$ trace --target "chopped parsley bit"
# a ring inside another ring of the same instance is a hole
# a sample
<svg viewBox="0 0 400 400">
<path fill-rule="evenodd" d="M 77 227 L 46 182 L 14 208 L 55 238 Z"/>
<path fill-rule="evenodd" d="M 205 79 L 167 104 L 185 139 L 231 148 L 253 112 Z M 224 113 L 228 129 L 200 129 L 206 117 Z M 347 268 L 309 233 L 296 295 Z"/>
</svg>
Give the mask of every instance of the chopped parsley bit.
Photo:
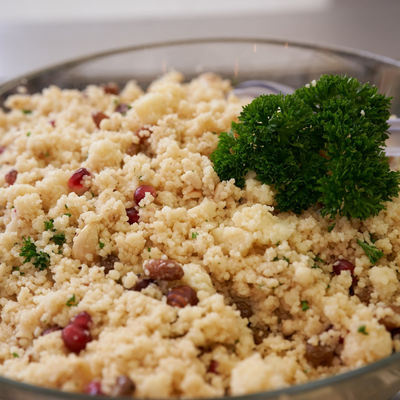
<svg viewBox="0 0 400 400">
<path fill-rule="evenodd" d="M 149 247 L 147 248 L 148 252 L 151 252 L 151 248 Z"/>
<path fill-rule="evenodd" d="M 50 219 L 49 221 L 44 221 L 45 229 L 45 231 L 51 230 L 50 231 L 54 232 L 57 230 L 55 229 L 54 228 L 54 219 Z"/>
<path fill-rule="evenodd" d="M 30 114 L 33 112 L 31 110 L 23 109 L 22 110 L 23 114 Z"/>
<path fill-rule="evenodd" d="M 281 243 L 281 241 L 278 241 L 276 244 L 276 246 L 279 246 Z"/>
<path fill-rule="evenodd" d="M 283 260 L 284 260 L 288 263 L 290 263 L 290 260 L 288 258 L 284 257 L 283 256 Z"/>
<path fill-rule="evenodd" d="M 142 176 L 139 176 L 139 180 L 142 180 Z"/>
<path fill-rule="evenodd" d="M 279 257 L 277 256 L 271 261 L 275 261 L 273 262 L 278 261 L 279 261 Z"/>
<path fill-rule="evenodd" d="M 31 134 L 31 132 L 28 132 L 26 135 L 28 138 Z"/>
<path fill-rule="evenodd" d="M 316 264 L 315 264 L 310 268 L 315 269 L 322 268 Z"/>
<path fill-rule="evenodd" d="M 14 352 L 13 354 L 12 352 L 13 357 L 15 358 L 19 358 L 19 355 L 18 354 Z"/>
<path fill-rule="evenodd" d="M 364 251 L 370 260 L 371 264 L 376 264 L 378 260 L 382 257 L 383 257 L 384 253 L 376 247 L 365 242 L 360 241 L 358 238 L 356 240 L 358 244 Z"/>
<path fill-rule="evenodd" d="M 235 344 L 237 344 L 241 341 L 238 339 L 237 339 L 235 340 Z"/>
<path fill-rule="evenodd" d="M 330 287 L 329 283 L 328 285 L 327 283 L 327 288 L 325 289 L 329 289 Z"/>
<path fill-rule="evenodd" d="M 210 132 L 215 135 L 218 133 L 214 132 Z"/>
<path fill-rule="evenodd" d="M 192 232 L 192 239 L 196 239 L 196 237 L 200 234 L 197 232 Z"/>
<path fill-rule="evenodd" d="M 47 151 L 45 154 L 46 157 L 49 157 L 50 155 Z"/>
<path fill-rule="evenodd" d="M 373 244 L 378 240 L 376 239 L 375 239 L 373 235 L 370 233 L 369 232 L 371 244 L 372 242 Z"/>
<path fill-rule="evenodd" d="M 69 209 L 67 205 L 68 204 L 63 205 L 65 206 L 65 209 Z"/>
<path fill-rule="evenodd" d="M 11 209 L 14 209 L 15 207 L 16 206 L 12 206 Z"/>
<path fill-rule="evenodd" d="M 366 335 L 370 334 L 366 331 L 366 327 L 367 326 L 363 325 L 358 328 L 358 332 L 362 333 L 362 334 Z"/>
<path fill-rule="evenodd" d="M 58 234 L 57 234 L 53 236 L 50 240 L 54 241 L 55 244 L 61 246 L 65 243 L 66 243 L 65 233 L 63 232 Z"/>
<path fill-rule="evenodd" d="M 23 245 L 19 254 L 20 256 L 25 257 L 24 264 L 31 261 L 35 257 L 35 261 L 32 262 L 35 267 L 42 271 L 49 266 L 50 262 L 50 255 L 42 251 L 37 252 L 36 245 L 32 242 L 30 237 L 26 238 L 23 235 Z"/>
<path fill-rule="evenodd" d="M 72 213 L 65 213 L 64 215 L 68 216 L 69 217 L 73 216 L 70 214 Z"/>
<path fill-rule="evenodd" d="M 318 255 L 316 256 L 315 256 L 314 260 L 315 260 L 324 264 L 324 262 Z"/>
<path fill-rule="evenodd" d="M 104 243 L 99 240 L 98 244 L 99 244 L 100 249 L 103 249 L 105 245 L 105 243 Z"/>
<path fill-rule="evenodd" d="M 119 99 L 114 99 L 113 102 L 116 106 L 119 102 Z"/>
<path fill-rule="evenodd" d="M 68 307 L 77 306 L 78 304 L 77 300 L 76 302 L 75 294 L 73 294 L 70 299 L 66 302 L 66 304 Z"/>
<path fill-rule="evenodd" d="M 302 311 L 305 311 L 309 309 L 308 301 L 301 301 L 302 309 Z"/>
<path fill-rule="evenodd" d="M 328 227 L 327 229 L 329 233 L 333 230 L 336 224 L 335 222 L 334 224 L 333 224 L 329 226 Z"/>
<path fill-rule="evenodd" d="M 95 197 L 95 193 L 94 195 L 93 191 L 90 191 L 90 193 L 91 193 L 93 198 Z"/>
</svg>

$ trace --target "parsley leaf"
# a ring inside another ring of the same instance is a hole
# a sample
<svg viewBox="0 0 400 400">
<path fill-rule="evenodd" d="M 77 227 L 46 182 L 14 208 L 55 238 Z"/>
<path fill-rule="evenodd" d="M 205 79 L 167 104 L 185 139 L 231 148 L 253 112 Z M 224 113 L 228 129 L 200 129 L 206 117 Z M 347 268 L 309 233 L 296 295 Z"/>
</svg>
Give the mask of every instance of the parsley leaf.
<svg viewBox="0 0 400 400">
<path fill-rule="evenodd" d="M 100 249 L 103 249 L 105 245 L 105 243 L 104 243 L 99 240 L 98 244 L 99 244 Z"/>
<path fill-rule="evenodd" d="M 15 358 L 19 358 L 19 355 L 18 354 L 14 352 L 13 354 L 12 352 L 13 357 Z"/>
<path fill-rule="evenodd" d="M 27 238 L 23 237 L 23 246 L 19 255 L 26 258 L 23 262 L 24 263 L 30 262 L 32 258 L 36 257 L 36 245 L 32 242 L 30 237 Z"/>
<path fill-rule="evenodd" d="M 66 303 L 66 304 L 68 307 L 77 306 L 79 302 L 77 301 L 76 300 L 75 294 L 73 294 L 70 299 L 69 298 L 67 302 Z"/>
<path fill-rule="evenodd" d="M 22 113 L 25 114 L 30 114 L 33 112 L 31 110 L 23 109 L 22 108 Z"/>
<path fill-rule="evenodd" d="M 70 214 L 72 213 L 65 213 L 64 215 L 68 216 L 69 217 L 73 216 Z"/>
<path fill-rule="evenodd" d="M 200 234 L 197 232 L 192 232 L 192 239 L 196 239 L 196 237 Z"/>
<path fill-rule="evenodd" d="M 210 156 L 220 180 L 234 179 L 237 186 L 244 187 L 247 172 L 254 171 L 258 180 L 267 185 L 275 185 L 277 206 L 280 210 L 300 213 L 318 202 L 323 204 L 321 214 L 335 218 L 337 214 L 350 218 L 364 219 L 376 215 L 385 207 L 384 203 L 398 197 L 400 180 L 400 171 L 391 171 L 384 150 L 388 127 L 387 120 L 390 115 L 390 99 L 378 93 L 377 88 L 368 84 L 361 85 L 356 79 L 343 76 L 323 75 L 314 86 L 297 89 L 293 95 L 262 95 L 243 108 L 238 123 L 232 122 L 230 132 L 220 133 L 218 147 Z"/>
<path fill-rule="evenodd" d="M 358 332 L 362 333 L 362 334 L 366 335 L 370 334 L 366 331 L 366 327 L 367 326 L 363 325 L 358 328 Z"/>
<path fill-rule="evenodd" d="M 308 301 L 301 301 L 302 309 L 302 311 L 305 311 L 309 309 L 309 306 Z"/>
<path fill-rule="evenodd" d="M 364 251 L 370 260 L 371 264 L 376 264 L 378 260 L 382 257 L 383 257 L 384 253 L 376 247 L 365 242 L 360 241 L 357 237 L 357 242 L 359 246 L 361 246 Z"/>
<path fill-rule="evenodd" d="M 46 231 L 50 230 L 54 232 L 56 231 L 54 228 L 54 219 L 50 219 L 49 221 L 44 221 L 45 228 L 45 232 Z"/>
<path fill-rule="evenodd" d="M 61 246 L 65 243 L 66 243 L 65 233 L 63 232 L 55 235 L 51 238 L 49 239 L 53 241 L 54 241 L 55 244 Z"/>
<path fill-rule="evenodd" d="M 329 225 L 327 229 L 329 233 L 333 230 L 336 224 L 335 222 L 334 225 L 333 223 L 330 227 Z"/>
<path fill-rule="evenodd" d="M 34 262 L 33 263 L 34 266 L 40 270 L 43 270 L 49 266 L 50 262 L 50 255 L 42 251 L 38 251 L 40 252 L 36 254 L 36 258 Z"/>
</svg>

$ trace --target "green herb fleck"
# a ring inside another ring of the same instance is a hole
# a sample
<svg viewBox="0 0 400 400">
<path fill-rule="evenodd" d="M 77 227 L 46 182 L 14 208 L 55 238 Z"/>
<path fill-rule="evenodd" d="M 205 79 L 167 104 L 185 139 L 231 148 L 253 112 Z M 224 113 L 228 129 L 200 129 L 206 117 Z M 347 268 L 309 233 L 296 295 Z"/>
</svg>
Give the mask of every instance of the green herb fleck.
<svg viewBox="0 0 400 400">
<path fill-rule="evenodd" d="M 49 157 L 50 155 L 47 151 L 45 154 L 46 157 Z"/>
<path fill-rule="evenodd" d="M 279 257 L 277 256 L 273 258 L 275 259 L 271 260 L 275 262 L 278 261 L 279 261 Z"/>
<path fill-rule="evenodd" d="M 320 262 L 324 264 L 324 262 L 318 255 L 316 256 L 315 256 L 314 260 Z"/>
<path fill-rule="evenodd" d="M 330 287 L 330 285 L 328 284 L 326 289 L 329 289 Z"/>
<path fill-rule="evenodd" d="M 366 327 L 367 326 L 363 325 L 358 328 L 358 332 L 362 333 L 362 334 L 366 335 L 370 334 L 366 331 Z"/>
<path fill-rule="evenodd" d="M 192 232 L 192 239 L 196 239 L 196 237 L 200 234 L 197 232 Z"/>
<path fill-rule="evenodd" d="M 383 257 L 384 253 L 376 247 L 365 242 L 360 241 L 357 237 L 357 242 L 359 246 L 361 246 L 364 251 L 370 260 L 371 264 L 376 264 L 378 260 L 382 257 Z"/>
<path fill-rule="evenodd" d="M 31 134 L 31 132 L 28 132 L 26 135 L 28 138 Z"/>
<path fill-rule="evenodd" d="M 139 180 L 142 180 L 142 176 L 139 176 Z"/>
<path fill-rule="evenodd" d="M 72 213 L 65 213 L 64 215 L 68 216 L 69 217 L 73 216 L 70 214 Z"/>
<path fill-rule="evenodd" d="M 63 232 L 61 233 L 59 233 L 53 236 L 50 240 L 52 240 L 56 245 L 61 246 L 65 243 L 66 243 L 65 233 Z"/>
<path fill-rule="evenodd" d="M 16 206 L 12 206 L 11 209 L 14 209 L 15 207 Z"/>
<path fill-rule="evenodd" d="M 66 302 L 66 304 L 68 307 L 77 306 L 78 304 L 77 300 L 76 302 L 75 294 L 73 294 L 70 299 Z"/>
<path fill-rule="evenodd" d="M 281 241 L 278 241 L 276 244 L 276 246 L 279 246 L 281 243 Z"/>
<path fill-rule="evenodd" d="M 114 99 L 113 102 L 116 106 L 119 102 L 119 99 Z"/>
<path fill-rule="evenodd" d="M 94 195 L 93 191 L 90 191 L 91 195 L 92 193 L 92 198 L 96 197 L 95 196 L 95 193 Z"/>
<path fill-rule="evenodd" d="M 31 110 L 23 109 L 22 110 L 23 114 L 30 114 L 33 112 Z"/>
<path fill-rule="evenodd" d="M 234 179 L 237 186 L 244 187 L 246 173 L 254 171 L 258 180 L 266 185 L 275 185 L 277 206 L 281 212 L 292 211 L 298 214 L 319 202 L 323 204 L 320 215 L 334 218 L 338 215 L 364 220 L 386 208 L 386 203 L 399 195 L 400 171 L 391 171 L 384 149 L 389 127 L 387 120 L 390 115 L 390 98 L 378 93 L 378 88 L 367 83 L 362 85 L 357 79 L 345 76 L 323 75 L 313 86 L 298 89 L 291 95 L 262 95 L 243 108 L 238 123 L 232 122 L 230 132 L 220 134 L 217 149 L 209 156 L 221 181 Z"/>
<path fill-rule="evenodd" d="M 378 240 L 370 233 L 369 232 L 371 244 L 372 242 L 373 244 Z"/>
<path fill-rule="evenodd" d="M 49 231 L 55 232 L 56 230 L 54 228 L 54 219 L 50 219 L 49 221 L 44 221 L 45 229 L 45 231 L 51 230 Z"/>
<path fill-rule="evenodd" d="M 66 205 L 68 204 L 63 205 L 65 206 L 65 209 L 69 209 L 70 208 Z"/>
<path fill-rule="evenodd" d="M 290 260 L 288 258 L 284 257 L 283 256 L 283 260 L 284 260 L 288 263 L 290 263 Z"/>
<path fill-rule="evenodd" d="M 19 358 L 19 355 L 18 354 L 14 352 L 13 354 L 12 352 L 13 357 L 15 358 Z"/>
<path fill-rule="evenodd" d="M 21 257 L 25 257 L 23 263 L 31 262 L 34 258 L 33 265 L 40 270 L 43 270 L 49 266 L 50 262 L 50 256 L 46 253 L 42 251 L 37 252 L 36 245 L 32 242 L 30 237 L 26 238 L 23 235 L 23 245 L 19 254 Z"/>
<path fill-rule="evenodd" d="M 149 253 L 150 251 L 151 253 L 151 248 L 150 247 L 147 248 Z"/>
<path fill-rule="evenodd" d="M 334 224 L 333 224 L 329 226 L 328 227 L 327 229 L 329 233 L 333 230 L 336 224 L 335 222 Z"/>
<path fill-rule="evenodd" d="M 302 311 L 305 311 L 309 309 L 308 301 L 301 301 L 302 309 Z"/>
<path fill-rule="evenodd" d="M 98 242 L 100 249 L 103 249 L 105 245 L 105 243 L 104 243 L 100 241 Z"/>
</svg>

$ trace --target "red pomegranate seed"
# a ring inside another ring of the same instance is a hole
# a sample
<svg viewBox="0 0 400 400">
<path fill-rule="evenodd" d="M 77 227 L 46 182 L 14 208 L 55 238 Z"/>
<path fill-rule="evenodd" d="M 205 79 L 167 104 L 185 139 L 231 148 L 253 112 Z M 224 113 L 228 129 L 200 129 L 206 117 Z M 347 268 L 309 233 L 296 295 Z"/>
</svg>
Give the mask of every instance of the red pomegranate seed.
<svg viewBox="0 0 400 400">
<path fill-rule="evenodd" d="M 84 390 L 84 393 L 95 396 L 96 395 L 100 395 L 100 396 L 104 395 L 103 391 L 102 393 L 101 382 L 94 380 L 87 385 Z"/>
<path fill-rule="evenodd" d="M 100 128 L 100 124 L 103 119 L 105 119 L 109 118 L 106 114 L 100 111 L 96 112 L 93 112 L 92 115 L 93 120 L 97 127 L 98 128 Z"/>
<path fill-rule="evenodd" d="M 117 84 L 113 82 L 109 82 L 108 84 L 102 85 L 103 89 L 106 94 L 110 94 L 117 95 L 119 94 L 119 89 L 120 91 L 118 84 Z"/>
<path fill-rule="evenodd" d="M 140 185 L 135 191 L 134 196 L 134 200 L 136 203 L 137 204 L 145 197 L 146 193 L 150 193 L 153 197 L 156 197 L 156 191 L 154 187 L 149 185 Z"/>
<path fill-rule="evenodd" d="M 138 223 L 140 218 L 139 215 L 138 211 L 134 208 L 128 208 L 127 210 L 126 208 L 126 213 L 129 219 L 128 220 L 129 224 Z"/>
<path fill-rule="evenodd" d="M 92 341 L 92 337 L 89 331 L 80 327 L 70 323 L 62 331 L 62 338 L 67 348 L 71 351 L 78 354 L 80 351 L 85 349 L 87 344 Z"/>
<path fill-rule="evenodd" d="M 90 315 L 85 311 L 83 311 L 75 316 L 70 322 L 70 324 L 77 326 L 83 329 L 88 329 L 91 327 L 92 323 L 92 319 Z"/>
<path fill-rule="evenodd" d="M 9 185 L 13 185 L 15 182 L 17 178 L 18 173 L 17 170 L 13 169 L 12 168 L 5 176 L 5 182 L 9 184 Z"/>
<path fill-rule="evenodd" d="M 86 169 L 85 168 L 81 168 L 74 172 L 73 174 L 70 178 L 68 182 L 68 184 L 69 188 L 78 194 L 83 194 L 86 190 L 87 189 L 83 186 L 82 181 L 85 176 L 91 176 L 90 172 Z"/>
<path fill-rule="evenodd" d="M 350 271 L 350 272 L 353 277 L 353 274 L 355 267 L 352 263 L 348 261 L 343 259 L 338 259 L 333 265 L 333 270 L 336 275 L 341 275 L 339 274 L 343 271 Z"/>
<path fill-rule="evenodd" d="M 56 126 L 56 121 L 54 120 L 50 120 L 49 123 L 50 124 L 54 127 Z"/>
</svg>

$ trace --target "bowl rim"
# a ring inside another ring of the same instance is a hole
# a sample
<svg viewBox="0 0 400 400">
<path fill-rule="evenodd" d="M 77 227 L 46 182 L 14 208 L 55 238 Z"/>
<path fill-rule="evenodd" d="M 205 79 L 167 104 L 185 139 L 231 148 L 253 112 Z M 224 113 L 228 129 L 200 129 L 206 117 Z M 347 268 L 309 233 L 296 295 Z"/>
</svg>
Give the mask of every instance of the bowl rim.
<svg viewBox="0 0 400 400">
<path fill-rule="evenodd" d="M 56 63 L 48 67 L 43 67 L 28 73 L 15 77 L 0 84 L 0 96 L 10 90 L 20 85 L 26 84 L 29 80 L 34 79 L 46 74 L 77 66 L 80 64 L 110 56 L 124 53 L 144 50 L 195 44 L 240 43 L 285 46 L 289 46 L 322 52 L 327 52 L 346 57 L 356 57 L 378 62 L 385 65 L 400 68 L 400 60 L 376 54 L 368 51 L 355 49 L 346 46 L 324 45 L 314 43 L 280 39 L 268 39 L 257 37 L 215 37 L 155 42 L 117 48 L 100 52 L 95 52 L 89 55 L 74 58 L 70 60 Z M 315 380 L 302 384 L 293 385 L 285 388 L 274 390 L 251 393 L 243 395 L 227 397 L 237 400 L 257 400 L 266 399 L 273 400 L 285 395 L 307 393 L 308 391 L 342 383 L 369 373 L 370 374 L 400 362 L 400 352 L 399 352 L 362 367 L 325 378 Z M 49 397 L 73 400 L 83 400 L 94 399 L 90 395 L 37 386 L 0 376 L 0 383 L 18 389 L 44 395 Z M 219 400 L 223 397 L 207 398 L 209 400 Z M 123 400 L 127 397 L 115 397 L 116 400 Z M 195 398 L 199 400 L 204 398 Z"/>
</svg>

